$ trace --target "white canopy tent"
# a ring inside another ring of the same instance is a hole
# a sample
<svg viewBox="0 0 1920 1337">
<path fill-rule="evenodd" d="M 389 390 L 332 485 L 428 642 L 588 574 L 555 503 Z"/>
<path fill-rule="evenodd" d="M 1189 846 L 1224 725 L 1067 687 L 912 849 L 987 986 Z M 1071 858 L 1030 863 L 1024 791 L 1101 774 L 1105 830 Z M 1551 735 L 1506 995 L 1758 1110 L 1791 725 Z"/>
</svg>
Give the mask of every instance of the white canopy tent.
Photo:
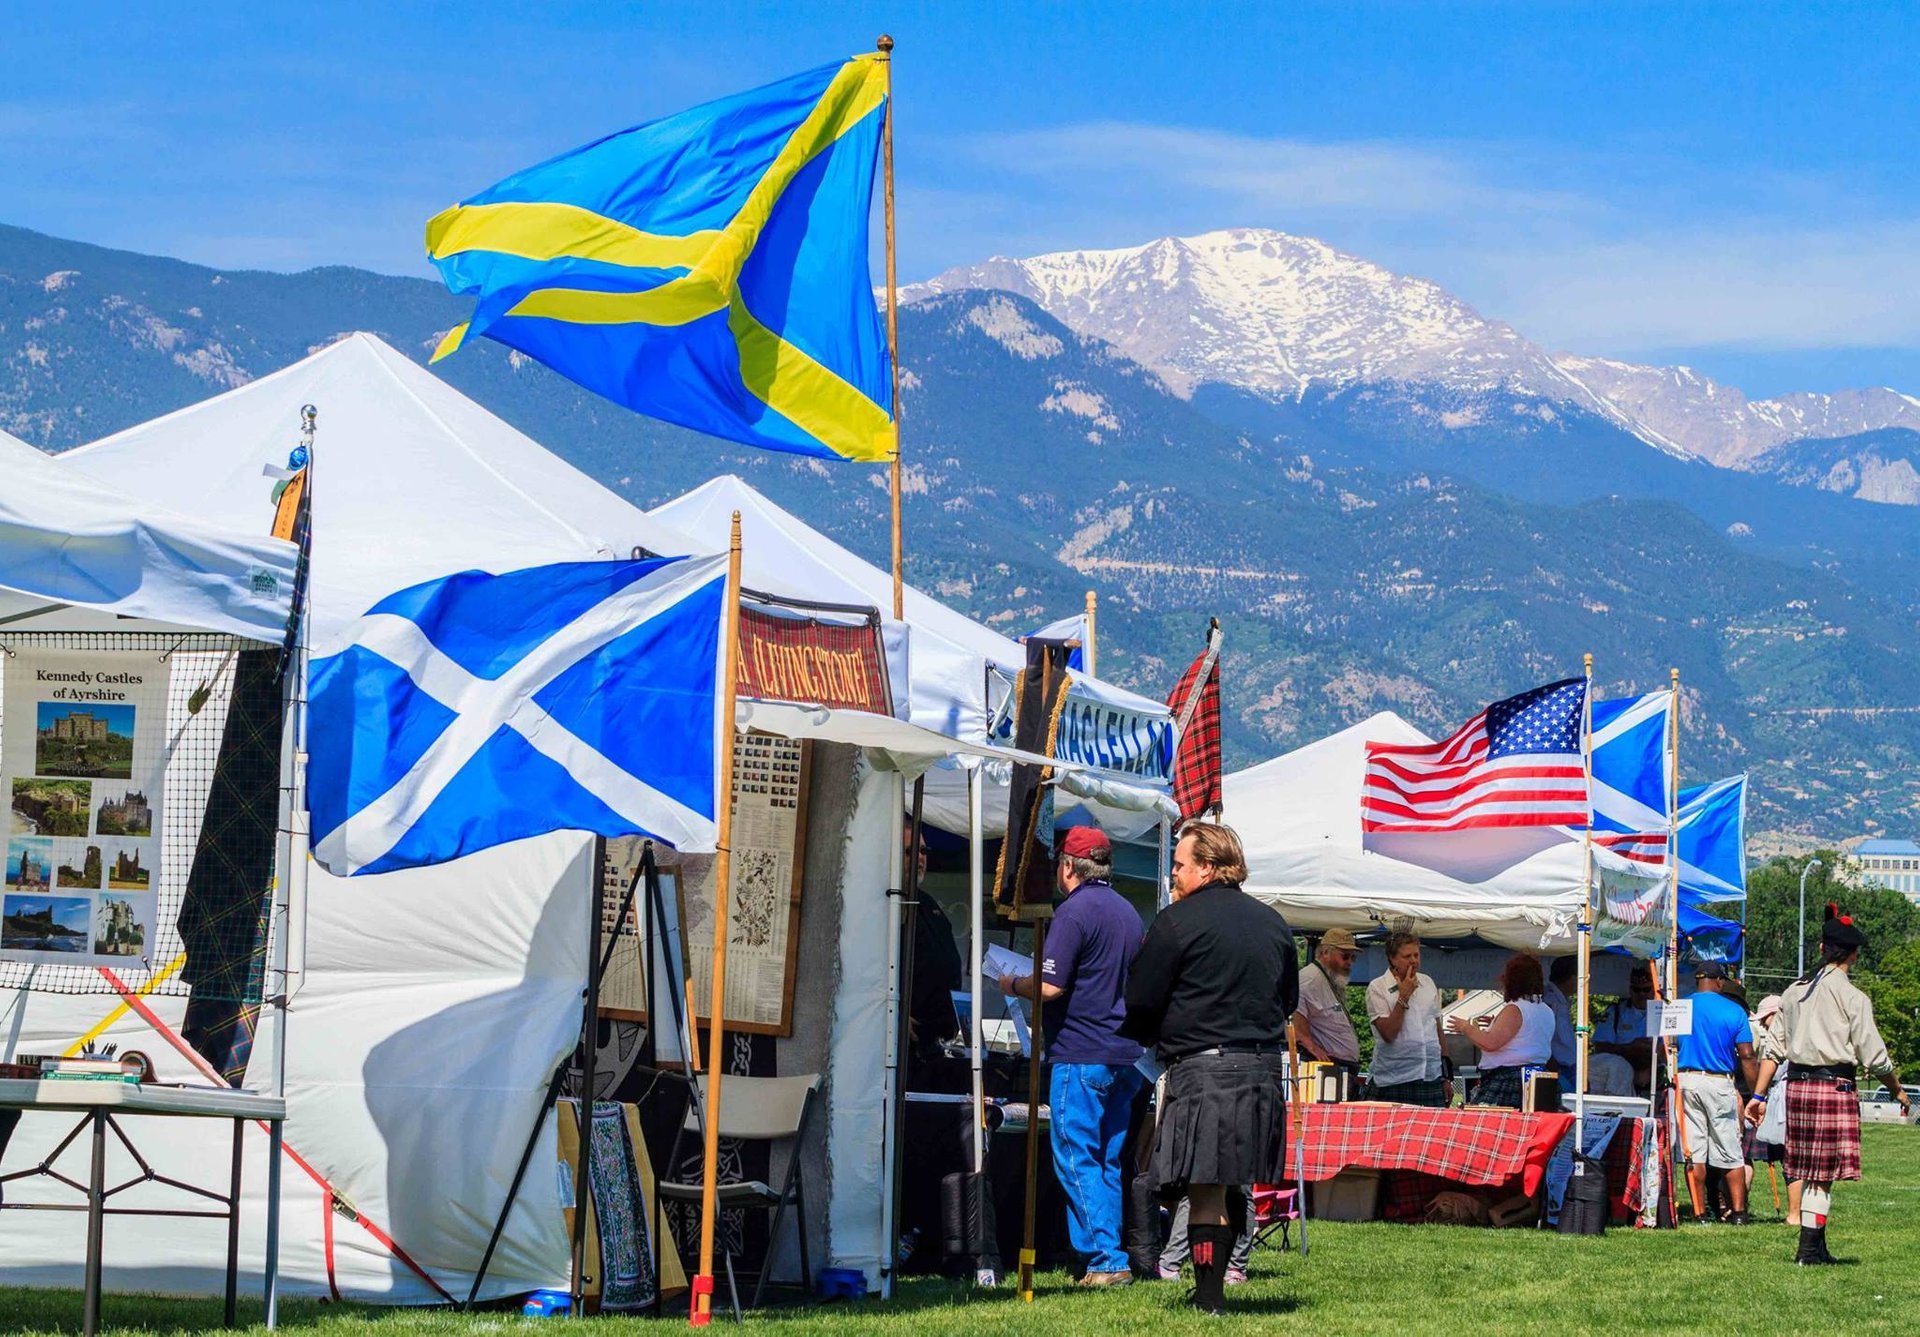
<svg viewBox="0 0 1920 1337">
<path fill-rule="evenodd" d="M 94 610 L 108 616 L 84 619 L 92 627 L 111 627 L 116 619 L 139 619 L 142 625 L 222 632 L 277 644 L 286 634 L 297 552 L 292 544 L 268 537 L 264 526 L 232 531 L 141 501 L 75 472 L 26 443 L 0 432 L 0 626 L 49 626 L 51 614 L 66 613 L 61 625 L 76 624 L 75 610 Z"/>
<path fill-rule="evenodd" d="M 288 1144 L 315 1173 L 287 1176 L 281 1273 L 285 1290 L 412 1303 L 465 1295 L 548 1079 L 578 1037 L 589 909 L 599 877 L 586 836 L 554 835 L 498 848 L 442 867 L 342 880 L 311 869 L 304 964 L 287 1036 Z M 306 403 L 319 410 L 312 478 L 314 526 L 310 640 L 323 655 L 356 616 L 393 589 L 462 569 L 498 570 L 615 555 L 715 550 L 640 512 L 375 338 L 356 334 L 279 373 L 50 461 L 77 480 L 108 480 L 144 499 L 245 531 L 265 533 L 273 514 L 265 466 L 284 466 Z M 877 1278 L 884 1249 L 878 1145 L 884 1125 L 882 1070 L 889 983 L 886 917 L 858 909 L 851 900 L 897 884 L 899 779 L 862 762 L 846 792 L 839 877 L 850 898 L 838 929 L 830 1027 L 828 1256 Z M 570 1256 L 553 1175 L 529 1174 L 487 1276 L 486 1296 L 567 1285 Z M 133 1221 L 115 1226 L 109 1285 L 201 1292 L 218 1290 L 217 1252 L 193 1231 Z M 7 1019 L 8 1047 L 33 1051 L 69 1044 L 112 1011 L 113 998 L 19 994 Z M 11 1278 L 30 1285 L 70 1281 L 80 1251 L 73 1233 L 9 1212 L 0 1216 L 0 1245 Z M 199 1079 L 137 1016 L 115 1019 L 103 1037 L 155 1054 L 165 1079 Z M 190 1130 L 155 1132 L 156 1159 L 180 1167 L 225 1162 Z M 258 1268 L 264 1138 L 253 1153 L 243 1247 Z M 391 1236 L 419 1268 L 401 1262 L 368 1231 L 329 1213 L 330 1193 Z M 149 1001 L 164 1026 L 179 1029 L 185 999 L 155 995 Z M 269 1071 L 280 1036 L 263 1035 L 252 1071 Z M 8 1160 L 36 1153 L 35 1133 L 24 1123 Z"/>
<path fill-rule="evenodd" d="M 1242 836 L 1250 874 L 1245 890 L 1281 911 L 1291 926 L 1316 932 L 1337 927 L 1360 931 L 1403 919 L 1424 936 L 1439 939 L 1475 937 L 1516 950 L 1563 952 L 1572 950 L 1585 896 L 1587 856 L 1581 836 L 1564 828 L 1509 828 L 1430 835 L 1364 835 L 1360 825 L 1360 803 L 1369 741 L 1409 744 L 1433 741 L 1395 714 L 1387 712 L 1223 779 L 1226 818 Z M 1622 860 L 1596 849 L 1595 865 L 1623 877 L 1640 876 Z"/>
<path fill-rule="evenodd" d="M 891 609 L 891 573 L 869 563 L 783 509 L 736 476 L 726 474 L 651 510 L 649 516 L 713 544 L 724 544 L 733 512 L 741 514 L 743 586 L 768 593 Z M 1015 642 L 908 585 L 904 598 L 910 688 L 903 715 L 914 724 L 962 742 L 985 742 L 996 697 L 993 674 L 1009 682 L 1026 664 L 1025 650 Z M 1061 811 L 1081 801 L 1117 839 L 1141 839 L 1154 829 L 1167 805 L 1160 790 L 1108 774 L 1072 770 L 1062 776 Z M 946 763 L 927 772 L 924 820 L 954 834 L 967 835 L 970 822 L 966 772 Z M 1071 677 L 1074 696 L 1134 715 L 1165 719 L 1170 713 L 1162 704 L 1076 672 Z M 1008 767 L 989 761 L 984 772 L 989 794 L 981 811 L 987 839 L 1003 834 Z"/>
</svg>

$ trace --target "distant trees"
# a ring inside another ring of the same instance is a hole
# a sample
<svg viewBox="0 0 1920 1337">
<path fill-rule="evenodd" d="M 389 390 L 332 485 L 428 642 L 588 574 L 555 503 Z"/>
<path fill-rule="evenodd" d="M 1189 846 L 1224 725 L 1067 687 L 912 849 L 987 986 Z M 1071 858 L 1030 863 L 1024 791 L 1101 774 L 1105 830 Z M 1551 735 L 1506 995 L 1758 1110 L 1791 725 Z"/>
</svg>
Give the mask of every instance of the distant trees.
<svg viewBox="0 0 1920 1337">
<path fill-rule="evenodd" d="M 1810 855 L 1776 858 L 1749 870 L 1745 973 L 1751 1005 L 1788 985 L 1796 976 L 1800 875 L 1812 857 L 1822 864 L 1807 880 L 1805 955 L 1810 967 L 1818 960 L 1821 923 L 1827 902 L 1834 901 L 1867 935 L 1868 946 L 1854 972 L 1855 982 L 1873 999 L 1877 1024 L 1908 1081 L 1920 1075 L 1920 909 L 1901 893 L 1863 885 L 1846 872 L 1845 855 L 1825 849 Z"/>
</svg>

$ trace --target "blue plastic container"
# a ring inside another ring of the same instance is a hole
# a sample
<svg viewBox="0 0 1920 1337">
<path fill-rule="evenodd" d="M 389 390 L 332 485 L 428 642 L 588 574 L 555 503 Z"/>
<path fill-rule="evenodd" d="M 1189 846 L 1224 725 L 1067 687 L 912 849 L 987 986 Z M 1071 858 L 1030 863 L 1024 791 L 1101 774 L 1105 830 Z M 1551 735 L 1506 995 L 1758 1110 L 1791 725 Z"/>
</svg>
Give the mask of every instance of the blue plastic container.
<svg viewBox="0 0 1920 1337">
<path fill-rule="evenodd" d="M 530 1293 L 526 1298 L 521 1312 L 524 1316 L 537 1318 L 564 1317 L 571 1311 L 571 1295 L 564 1291 L 544 1290 Z"/>
<path fill-rule="evenodd" d="M 818 1279 L 819 1295 L 824 1299 L 864 1299 L 867 1294 L 867 1284 L 864 1272 L 856 1268 L 825 1268 L 820 1271 Z"/>
</svg>

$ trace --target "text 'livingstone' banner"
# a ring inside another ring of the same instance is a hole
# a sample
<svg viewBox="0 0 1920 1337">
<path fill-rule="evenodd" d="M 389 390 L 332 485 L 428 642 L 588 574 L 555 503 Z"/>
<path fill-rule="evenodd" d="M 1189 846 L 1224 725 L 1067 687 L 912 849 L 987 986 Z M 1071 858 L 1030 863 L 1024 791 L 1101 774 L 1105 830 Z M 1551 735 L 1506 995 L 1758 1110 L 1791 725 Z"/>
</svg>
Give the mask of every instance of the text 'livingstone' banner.
<svg viewBox="0 0 1920 1337">
<path fill-rule="evenodd" d="M 743 606 L 740 610 L 740 650 L 736 689 L 742 698 L 858 710 L 887 716 L 893 713 L 886 659 L 876 623 L 836 624 L 809 617 L 782 616 Z"/>
</svg>

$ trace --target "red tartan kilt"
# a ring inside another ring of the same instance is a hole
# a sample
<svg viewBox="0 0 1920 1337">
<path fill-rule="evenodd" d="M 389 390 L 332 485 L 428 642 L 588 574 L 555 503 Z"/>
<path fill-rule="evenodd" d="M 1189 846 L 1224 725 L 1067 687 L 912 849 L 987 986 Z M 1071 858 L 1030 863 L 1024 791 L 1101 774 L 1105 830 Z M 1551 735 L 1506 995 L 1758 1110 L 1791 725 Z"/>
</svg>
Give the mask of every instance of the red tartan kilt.
<svg viewBox="0 0 1920 1337">
<path fill-rule="evenodd" d="M 1857 1092 L 1838 1089 L 1838 1079 L 1820 1078 L 1792 1082 L 1787 1098 L 1785 1174 L 1790 1178 L 1818 1183 L 1860 1179 L 1860 1113 Z"/>
</svg>

